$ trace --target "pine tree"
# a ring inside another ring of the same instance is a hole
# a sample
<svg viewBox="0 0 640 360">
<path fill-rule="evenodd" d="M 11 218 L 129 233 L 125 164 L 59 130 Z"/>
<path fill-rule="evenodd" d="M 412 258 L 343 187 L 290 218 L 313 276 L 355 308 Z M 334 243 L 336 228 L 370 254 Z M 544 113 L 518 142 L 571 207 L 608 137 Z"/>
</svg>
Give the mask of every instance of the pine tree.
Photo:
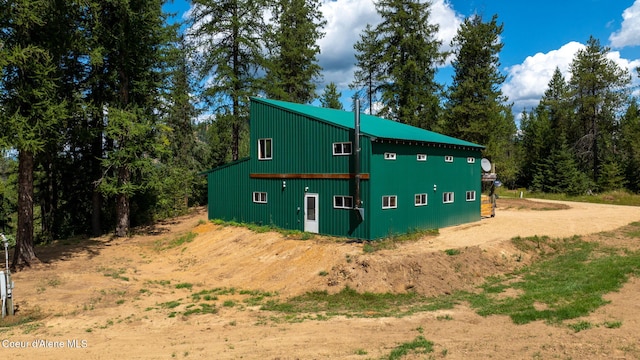
<svg viewBox="0 0 640 360">
<path fill-rule="evenodd" d="M 17 206 L 18 214 L 16 246 L 11 267 L 28 266 L 37 259 L 34 249 L 34 172 L 36 156 L 44 150 L 53 137 L 58 126 L 66 116 L 65 103 L 56 97 L 56 67 L 50 51 L 53 39 L 52 34 L 47 31 L 49 21 L 55 21 L 53 1 L 39 1 L 17 0 L 11 4 L 11 9 L 0 9 L 0 23 L 3 28 L 0 32 L 2 80 L 0 98 L 0 135 L 6 143 L 18 152 L 18 199 Z"/>
<path fill-rule="evenodd" d="M 620 151 L 622 155 L 621 161 L 627 187 L 634 192 L 640 192 L 640 111 L 636 98 L 631 100 L 630 104 L 621 120 L 620 129 Z"/>
<path fill-rule="evenodd" d="M 382 77 L 382 63 L 380 59 L 382 44 L 377 38 L 377 34 L 368 23 L 354 46 L 356 62 L 355 64 L 356 68 L 354 72 L 354 81 L 349 85 L 351 89 L 356 90 L 356 97 L 365 99 L 361 105 L 369 108 L 368 113 L 374 116 L 374 104 L 377 99 L 376 97 Z"/>
<path fill-rule="evenodd" d="M 265 90 L 267 97 L 287 101 L 299 103 L 309 103 L 316 98 L 316 83 L 320 78 L 322 69 L 318 63 L 317 57 L 320 52 L 320 48 L 317 41 L 325 35 L 321 30 L 326 23 L 319 9 L 321 3 L 317 0 L 275 0 L 273 8 L 273 24 L 270 28 L 267 45 L 270 51 L 265 82 Z"/>
<path fill-rule="evenodd" d="M 343 110 L 343 106 L 339 98 L 343 95 L 337 90 L 337 87 L 335 83 L 331 82 L 331 83 L 327 84 L 323 93 L 320 99 L 321 106 L 326 108 L 330 108 Z"/>
<path fill-rule="evenodd" d="M 444 63 L 445 55 L 439 51 L 441 42 L 435 38 L 439 25 L 429 23 L 430 11 L 430 3 L 416 0 L 381 0 L 376 3 L 376 9 L 383 21 L 374 28 L 380 48 L 379 66 L 381 70 L 379 91 L 382 107 L 378 115 L 415 126 L 431 130 L 436 129 L 440 112 L 440 97 L 441 87 L 435 80 L 436 67 Z"/>
<path fill-rule="evenodd" d="M 190 26 L 186 37 L 193 43 L 193 47 L 199 50 L 199 54 L 195 57 L 200 80 L 206 83 L 202 96 L 211 108 L 215 117 L 231 117 L 231 134 L 232 142 L 230 147 L 233 161 L 240 157 L 241 132 L 248 126 L 248 98 L 258 93 L 259 83 L 258 72 L 264 69 L 264 40 L 266 36 L 266 26 L 263 19 L 266 6 L 265 1 L 241 0 L 194 0 L 191 13 Z"/>
<path fill-rule="evenodd" d="M 476 15 L 466 19 L 460 27 L 451 44 L 455 53 L 453 82 L 448 91 L 445 109 L 445 134 L 486 146 L 482 154 L 500 167 L 501 177 L 515 181 L 517 170 L 515 159 L 512 155 L 514 151 L 513 138 L 516 132 L 515 122 L 506 98 L 499 89 L 506 77 L 499 72 L 499 53 L 504 45 L 499 41 L 504 25 L 498 25 L 496 15 L 490 21 L 485 23 L 480 15 Z"/>
<path fill-rule="evenodd" d="M 570 66 L 571 78 L 569 85 L 576 114 L 574 121 L 570 126 L 568 141 L 575 147 L 581 169 L 589 174 L 595 184 L 599 183 L 601 163 L 611 155 L 614 150 L 614 135 L 618 114 L 627 100 L 628 88 L 631 78 L 627 70 L 620 67 L 612 60 L 607 58 L 608 48 L 601 46 L 599 40 L 591 37 L 587 43 L 586 48 L 578 51 Z"/>
</svg>

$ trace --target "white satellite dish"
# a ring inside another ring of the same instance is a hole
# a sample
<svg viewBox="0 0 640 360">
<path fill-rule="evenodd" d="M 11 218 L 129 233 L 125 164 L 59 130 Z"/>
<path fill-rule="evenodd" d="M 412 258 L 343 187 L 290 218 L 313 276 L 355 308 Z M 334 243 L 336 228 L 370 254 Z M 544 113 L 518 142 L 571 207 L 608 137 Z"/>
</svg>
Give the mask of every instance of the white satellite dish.
<svg viewBox="0 0 640 360">
<path fill-rule="evenodd" d="M 482 158 L 481 161 L 481 167 L 483 171 L 487 172 L 491 171 L 491 164 L 489 160 L 485 158 Z"/>
</svg>

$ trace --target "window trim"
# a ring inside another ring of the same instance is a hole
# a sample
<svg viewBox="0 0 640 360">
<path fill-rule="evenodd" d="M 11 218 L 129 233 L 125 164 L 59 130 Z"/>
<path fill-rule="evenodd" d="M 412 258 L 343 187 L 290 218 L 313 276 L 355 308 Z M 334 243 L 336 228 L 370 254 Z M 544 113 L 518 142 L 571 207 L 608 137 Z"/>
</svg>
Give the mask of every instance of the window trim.
<svg viewBox="0 0 640 360">
<path fill-rule="evenodd" d="M 384 159 L 387 160 L 396 160 L 396 158 L 397 156 L 395 152 L 385 152 L 384 155 Z"/>
<path fill-rule="evenodd" d="M 416 160 L 419 161 L 427 161 L 427 154 L 417 154 L 416 156 Z"/>
<path fill-rule="evenodd" d="M 454 194 L 455 196 L 454 192 L 443 192 L 443 204 L 447 204 L 454 203 L 455 199 Z"/>
<path fill-rule="evenodd" d="M 429 194 L 425 193 L 414 194 L 414 204 L 416 207 L 421 206 L 427 206 L 428 204 L 428 195 Z M 425 199 L 424 200 L 424 201 L 421 200 Z"/>
<path fill-rule="evenodd" d="M 332 145 L 332 152 L 334 156 L 344 156 L 351 155 L 352 153 L 352 142 L 334 142 Z M 349 146 L 349 152 L 345 152 L 344 150 L 344 146 L 348 144 Z M 340 152 L 336 152 L 336 145 L 340 145 Z"/>
<path fill-rule="evenodd" d="M 262 204 L 266 204 L 268 201 L 267 192 L 254 191 L 252 196 L 253 202 L 253 203 Z M 260 195 L 264 195 L 264 200 L 262 200 L 262 196 Z"/>
<path fill-rule="evenodd" d="M 333 197 L 333 207 L 336 209 L 353 209 L 353 197 L 351 196 L 336 195 L 334 196 Z M 337 199 L 342 199 L 342 206 L 338 206 L 336 202 Z M 349 207 L 345 202 L 346 199 L 350 199 L 349 200 L 351 204 Z"/>
<path fill-rule="evenodd" d="M 475 163 L 476 159 L 473 157 L 467 157 L 467 163 L 471 164 Z"/>
<path fill-rule="evenodd" d="M 271 138 L 261 138 L 259 139 L 258 140 L 258 160 L 272 160 L 273 158 L 273 139 Z M 269 154 L 269 157 L 265 156 L 267 154 L 263 154 L 263 148 L 261 145 L 262 141 L 263 142 L 265 143 L 264 152 L 266 152 Z M 266 146 L 268 140 L 269 147 L 268 152 Z"/>
<path fill-rule="evenodd" d="M 396 209 L 397 207 L 397 195 L 386 195 L 382 196 L 382 209 Z M 385 198 L 387 199 L 386 203 L 388 204 L 385 206 Z M 390 204 L 392 203 L 391 199 L 393 199 L 393 205 Z"/>
<path fill-rule="evenodd" d="M 466 200 L 467 202 L 471 202 L 476 201 L 476 191 L 466 191 Z M 471 197 L 469 196 L 472 195 Z"/>
<path fill-rule="evenodd" d="M 444 161 L 449 163 L 453 163 L 454 161 L 454 157 L 451 155 L 447 155 L 444 157 Z"/>
</svg>

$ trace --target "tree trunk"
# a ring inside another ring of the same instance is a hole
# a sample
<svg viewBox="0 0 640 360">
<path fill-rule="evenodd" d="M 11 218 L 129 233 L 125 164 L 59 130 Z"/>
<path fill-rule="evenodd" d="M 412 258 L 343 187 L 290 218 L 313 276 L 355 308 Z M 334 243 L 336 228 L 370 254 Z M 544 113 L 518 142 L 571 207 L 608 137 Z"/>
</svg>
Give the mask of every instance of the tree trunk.
<svg viewBox="0 0 640 360">
<path fill-rule="evenodd" d="M 15 270 L 19 267 L 30 266 L 32 262 L 37 261 L 34 249 L 33 224 L 33 177 L 34 157 L 33 152 L 22 150 L 19 153 L 18 178 L 18 215 L 16 244 L 11 268 Z"/>
<path fill-rule="evenodd" d="M 117 220 L 116 231 L 116 236 L 120 237 L 124 237 L 128 235 L 130 223 L 129 215 L 130 215 L 129 199 L 128 195 L 125 190 L 125 192 L 119 193 L 116 198 L 116 216 Z M 130 173 L 129 169 L 125 166 L 118 168 L 118 181 L 120 186 L 124 186 L 129 183 L 130 179 Z"/>
</svg>

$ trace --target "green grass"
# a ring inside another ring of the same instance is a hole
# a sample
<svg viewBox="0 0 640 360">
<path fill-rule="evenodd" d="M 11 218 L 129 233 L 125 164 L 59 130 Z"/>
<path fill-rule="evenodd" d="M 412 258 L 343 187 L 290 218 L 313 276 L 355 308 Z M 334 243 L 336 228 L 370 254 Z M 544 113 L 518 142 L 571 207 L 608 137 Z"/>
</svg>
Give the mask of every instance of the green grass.
<svg viewBox="0 0 640 360">
<path fill-rule="evenodd" d="M 607 204 L 634 206 L 640 206 L 640 195 L 634 194 L 628 191 L 624 190 L 611 191 L 603 193 L 590 195 L 570 196 L 563 194 L 540 193 L 536 192 L 529 192 L 524 189 L 508 190 L 510 189 L 499 188 L 496 193 L 502 197 L 519 197 L 522 190 L 524 198 L 530 198 L 581 202 Z"/>
<path fill-rule="evenodd" d="M 335 294 L 329 294 L 325 291 L 310 292 L 281 302 L 271 300 L 262 306 L 260 310 L 280 312 L 290 314 L 321 313 L 328 317 L 341 315 L 351 317 L 399 317 L 406 316 L 423 311 L 432 311 L 440 309 L 450 309 L 454 306 L 453 297 L 444 297 L 430 298 L 414 293 L 395 294 L 387 293 L 381 294 L 365 292 L 361 293 L 347 287 Z"/>
<path fill-rule="evenodd" d="M 448 255 L 450 256 L 454 256 L 460 254 L 460 250 L 458 249 L 447 249 L 443 251 Z"/>
<path fill-rule="evenodd" d="M 154 249 L 157 251 L 161 251 L 176 248 L 191 242 L 196 238 L 197 234 L 192 232 L 188 233 L 173 239 L 165 239 L 159 240 L 154 243 Z"/>
<path fill-rule="evenodd" d="M 393 360 L 401 359 L 405 356 L 411 353 L 421 354 L 425 354 L 429 353 L 433 351 L 433 342 L 426 340 L 422 335 L 418 335 L 413 341 L 401 344 L 391 351 L 390 355 L 384 359 Z"/>
<path fill-rule="evenodd" d="M 116 269 L 106 268 L 99 268 L 98 271 L 103 273 L 104 276 L 113 278 L 118 280 L 129 281 L 128 277 L 121 275 L 126 272 L 126 269 L 122 268 L 115 270 Z"/>
<path fill-rule="evenodd" d="M 244 227 L 256 233 L 275 232 L 279 233 L 283 235 L 288 238 L 303 240 L 308 240 L 313 238 L 314 234 L 297 230 L 286 229 L 280 228 L 274 225 L 263 225 L 252 223 L 246 223 L 234 221 L 227 221 L 219 219 L 214 219 L 210 221 L 216 225 L 225 226 Z"/>
<path fill-rule="evenodd" d="M 640 253 L 629 253 L 625 256 L 621 255 L 614 249 L 602 247 L 596 243 L 584 242 L 578 237 L 559 239 L 546 245 L 555 250 L 554 254 L 549 253 L 540 261 L 510 276 L 488 279 L 481 293 L 467 296 L 467 299 L 480 315 L 508 315 L 517 325 L 539 320 L 550 322 L 558 322 L 586 315 L 607 303 L 601 295 L 618 290 L 627 280 L 629 275 L 639 273 L 640 265 Z M 508 288 L 518 290 L 520 295 L 499 299 L 494 295 L 502 292 Z M 535 239 L 530 242 L 536 243 L 540 239 Z"/>
</svg>

